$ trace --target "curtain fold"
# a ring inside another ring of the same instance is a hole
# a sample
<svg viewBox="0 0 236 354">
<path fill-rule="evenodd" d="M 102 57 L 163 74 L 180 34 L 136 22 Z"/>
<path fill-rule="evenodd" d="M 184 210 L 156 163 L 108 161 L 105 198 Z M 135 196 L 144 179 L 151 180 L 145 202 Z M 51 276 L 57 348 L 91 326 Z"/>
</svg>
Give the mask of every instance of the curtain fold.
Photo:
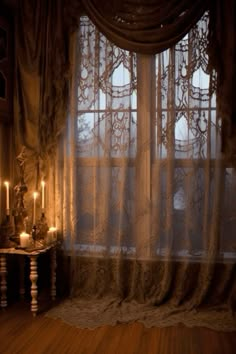
<svg viewBox="0 0 236 354">
<path fill-rule="evenodd" d="M 236 59 L 236 3 L 232 0 L 226 1 L 218 0 L 211 2 L 210 11 L 209 42 L 209 46 L 208 50 L 209 56 L 209 69 L 214 70 L 217 74 L 217 98 L 219 114 L 222 116 L 222 149 L 226 157 L 235 164 L 236 152 L 236 108 L 235 91 L 236 69 L 235 65 Z"/>
<path fill-rule="evenodd" d="M 26 169 L 26 179 L 33 188 L 37 188 L 39 175 L 37 178 L 35 171 L 38 169 L 41 176 L 45 175 L 46 167 L 48 163 L 47 158 L 53 156 L 57 143 L 57 138 L 65 124 L 68 96 L 70 62 L 69 55 L 69 33 L 64 21 L 64 1 L 26 1 L 20 0 L 15 22 L 15 90 L 14 113 L 15 135 L 16 153 L 19 154 L 24 147 L 24 154 Z"/>
<path fill-rule="evenodd" d="M 157 326 L 162 327 L 183 324 L 189 327 L 201 326 L 220 331 L 235 331 L 235 266 L 231 264 L 214 264 L 210 265 L 183 261 L 160 262 L 156 261 L 141 261 L 129 259 L 125 259 L 82 257 L 77 257 L 75 261 L 78 271 L 75 286 L 77 290 L 72 296 L 48 312 L 47 316 L 61 319 L 69 324 L 82 328 L 88 328 L 92 329 L 100 326 L 137 321 L 142 323 L 147 327 Z"/>
<path fill-rule="evenodd" d="M 167 2 L 162 0 L 156 1 L 151 0 L 145 1 L 139 1 L 135 0 L 131 1 L 121 0 L 117 1 L 81 0 L 87 14 L 100 31 L 110 40 L 120 47 L 127 50 L 147 54 L 156 54 L 170 47 L 178 42 L 202 16 L 208 5 L 208 1 L 198 0 L 193 2 L 184 0 L 179 1 L 173 0 Z"/>
</svg>

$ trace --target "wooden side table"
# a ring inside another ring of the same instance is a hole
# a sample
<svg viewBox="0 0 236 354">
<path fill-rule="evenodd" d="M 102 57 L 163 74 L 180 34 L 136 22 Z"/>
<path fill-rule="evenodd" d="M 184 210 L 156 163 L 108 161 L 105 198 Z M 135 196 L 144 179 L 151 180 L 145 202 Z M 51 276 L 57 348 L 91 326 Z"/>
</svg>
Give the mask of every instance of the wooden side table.
<svg viewBox="0 0 236 354">
<path fill-rule="evenodd" d="M 26 250 L 13 248 L 0 248 L 0 296 L 0 305 L 3 309 L 7 307 L 7 264 L 6 259 L 8 254 L 11 254 L 29 257 L 30 261 L 30 272 L 29 276 L 31 283 L 31 309 L 33 316 L 36 316 L 38 309 L 38 302 L 37 298 L 38 292 L 37 284 L 38 274 L 37 260 L 39 255 L 50 251 L 51 257 L 51 297 L 54 301 L 56 297 L 56 265 L 57 267 L 56 258 L 56 250 L 57 244 L 56 242 L 41 248 L 38 248 Z M 20 294 L 23 298 L 25 292 L 24 287 L 24 283 L 22 280 L 24 276 L 24 263 L 22 263 L 21 272 L 21 277 Z"/>
</svg>

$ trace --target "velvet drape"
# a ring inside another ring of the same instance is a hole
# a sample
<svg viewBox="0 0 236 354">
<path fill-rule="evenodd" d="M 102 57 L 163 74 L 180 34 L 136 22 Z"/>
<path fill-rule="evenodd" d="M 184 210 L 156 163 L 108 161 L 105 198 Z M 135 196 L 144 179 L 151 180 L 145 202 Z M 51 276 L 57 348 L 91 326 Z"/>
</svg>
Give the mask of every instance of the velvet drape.
<svg viewBox="0 0 236 354">
<path fill-rule="evenodd" d="M 235 93 L 236 71 L 236 2 L 232 0 L 225 1 L 221 0 L 211 1 L 210 8 L 209 45 L 208 55 L 209 53 L 209 70 L 214 70 L 217 74 L 217 95 L 218 111 L 222 120 L 222 149 L 225 156 L 235 164 L 236 150 L 236 104 Z"/>
<path fill-rule="evenodd" d="M 66 28 L 63 15 L 64 7 L 64 1 L 56 1 L 21 0 L 16 14 L 15 27 L 15 85 L 14 116 L 16 152 L 18 155 L 21 151 L 21 159 L 23 164 L 25 164 L 26 180 L 33 188 L 37 188 L 39 178 L 46 173 L 47 167 L 48 157 L 54 154 L 57 138 L 64 124 L 66 115 L 69 83 L 69 33 Z"/>
</svg>

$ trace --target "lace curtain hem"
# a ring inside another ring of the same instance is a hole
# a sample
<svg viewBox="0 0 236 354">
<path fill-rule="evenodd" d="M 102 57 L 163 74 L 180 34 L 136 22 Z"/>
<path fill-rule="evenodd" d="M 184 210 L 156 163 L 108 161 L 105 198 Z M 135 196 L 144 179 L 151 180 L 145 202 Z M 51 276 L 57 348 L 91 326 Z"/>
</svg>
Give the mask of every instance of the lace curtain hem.
<svg viewBox="0 0 236 354">
<path fill-rule="evenodd" d="M 76 327 L 93 329 L 101 326 L 108 325 L 114 326 L 119 323 L 140 322 L 147 328 L 154 327 L 162 327 L 175 326 L 181 324 L 190 327 L 200 326 L 219 331 L 236 331 L 236 320 L 235 315 L 225 306 L 208 309 L 196 310 L 198 309 L 189 309 L 184 306 L 176 307 L 170 304 L 166 304 L 159 307 L 150 306 L 133 302 L 124 302 L 120 303 L 120 300 L 112 298 L 107 298 L 99 300 L 84 300 L 77 298 L 67 300 L 58 306 L 50 310 L 46 315 L 51 318 L 60 318 L 65 322 Z"/>
<path fill-rule="evenodd" d="M 142 322 L 146 327 L 159 326 L 172 326 L 181 323 L 189 327 L 202 326 L 221 331 L 236 331 L 235 310 L 235 282 L 233 281 L 235 268 L 233 264 L 197 264 L 190 262 L 177 262 L 135 261 L 124 259 L 113 259 L 77 257 L 73 260 L 74 278 L 78 281 L 73 283 L 73 296 L 48 312 L 47 317 L 59 318 L 72 325 L 87 328 L 93 328 L 107 324 L 112 325 L 137 321 Z M 68 264 L 63 264 L 64 272 Z"/>
</svg>

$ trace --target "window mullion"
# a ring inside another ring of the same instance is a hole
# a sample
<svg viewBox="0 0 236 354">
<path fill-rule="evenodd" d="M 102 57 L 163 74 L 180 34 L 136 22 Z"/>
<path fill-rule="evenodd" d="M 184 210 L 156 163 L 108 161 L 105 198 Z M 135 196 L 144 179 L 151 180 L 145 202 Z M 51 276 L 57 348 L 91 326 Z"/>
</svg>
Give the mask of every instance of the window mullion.
<svg viewBox="0 0 236 354">
<path fill-rule="evenodd" d="M 167 116 L 167 127 L 166 131 L 167 137 L 167 156 L 166 179 L 166 216 L 165 221 L 166 235 L 166 239 L 165 243 L 171 251 L 173 239 L 173 203 L 174 187 L 175 163 L 175 49 L 174 47 L 169 50 L 169 59 L 168 86 L 167 109 L 168 107 Z"/>
<path fill-rule="evenodd" d="M 151 120 L 153 108 L 152 104 L 153 72 L 152 72 L 154 57 L 146 55 L 138 55 L 137 58 L 137 151 L 135 168 L 136 166 L 136 187 L 137 193 L 135 193 L 136 227 L 136 233 L 137 256 L 146 257 L 150 256 L 150 216 L 151 194 L 151 157 L 152 152 L 151 145 L 152 124 Z"/>
</svg>

